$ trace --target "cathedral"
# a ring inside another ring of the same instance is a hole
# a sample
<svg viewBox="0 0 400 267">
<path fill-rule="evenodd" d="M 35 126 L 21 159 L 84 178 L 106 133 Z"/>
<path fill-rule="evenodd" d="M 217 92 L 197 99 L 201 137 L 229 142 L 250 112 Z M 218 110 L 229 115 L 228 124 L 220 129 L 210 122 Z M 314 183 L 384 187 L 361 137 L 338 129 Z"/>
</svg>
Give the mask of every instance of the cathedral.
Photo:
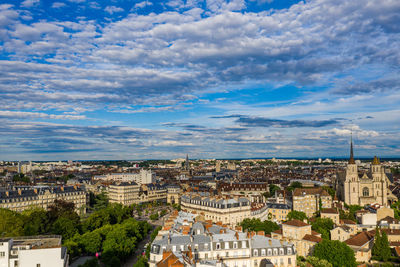
<svg viewBox="0 0 400 267">
<path fill-rule="evenodd" d="M 363 173 L 359 173 L 357 164 L 354 159 L 353 150 L 353 144 L 351 141 L 350 154 L 350 158 L 346 168 L 344 171 L 338 172 L 336 182 L 336 189 L 338 198 L 349 205 L 357 205 L 364 206 L 364 205 L 377 203 L 384 206 L 388 206 L 395 197 L 393 195 L 388 188 L 391 183 L 390 178 L 392 177 L 391 174 L 385 172 L 385 168 L 381 164 L 378 158 L 375 156 L 370 167 L 369 171 Z"/>
</svg>

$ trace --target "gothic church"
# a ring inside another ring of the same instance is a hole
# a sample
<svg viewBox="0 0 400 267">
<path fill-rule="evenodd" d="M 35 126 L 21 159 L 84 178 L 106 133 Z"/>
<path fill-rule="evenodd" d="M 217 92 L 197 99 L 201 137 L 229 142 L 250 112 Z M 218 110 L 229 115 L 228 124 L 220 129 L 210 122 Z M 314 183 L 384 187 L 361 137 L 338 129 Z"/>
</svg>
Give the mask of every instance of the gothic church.
<svg viewBox="0 0 400 267">
<path fill-rule="evenodd" d="M 353 144 L 351 140 L 350 157 L 347 166 L 345 170 L 337 173 L 336 188 L 338 198 L 349 205 L 357 205 L 364 206 L 364 205 L 377 203 L 384 206 L 388 206 L 388 196 L 390 201 L 393 196 L 388 188 L 391 183 L 389 176 L 391 177 L 391 174 L 386 173 L 378 158 L 375 156 L 373 160 L 369 171 L 360 174 L 356 163 L 354 159 L 353 150 Z"/>
</svg>

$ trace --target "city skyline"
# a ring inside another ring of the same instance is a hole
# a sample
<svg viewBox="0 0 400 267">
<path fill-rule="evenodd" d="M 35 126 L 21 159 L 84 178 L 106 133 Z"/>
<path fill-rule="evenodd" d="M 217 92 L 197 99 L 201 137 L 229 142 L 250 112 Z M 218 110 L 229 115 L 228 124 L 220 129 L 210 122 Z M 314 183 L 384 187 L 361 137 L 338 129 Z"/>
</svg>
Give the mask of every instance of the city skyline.
<svg viewBox="0 0 400 267">
<path fill-rule="evenodd" d="M 96 1 L 74 0 L 63 1 L 33 0 L 17 1 L 5 0 L 0 9 L 0 160 L 51 160 L 164 159 L 181 158 L 188 154 L 192 158 L 288 158 L 349 157 L 350 133 L 354 135 L 354 158 L 399 157 L 400 99 L 399 65 L 400 61 L 400 29 L 399 25 L 400 1 L 331 1 L 325 0 L 305 1 L 250 0 L 178 1 Z"/>
</svg>

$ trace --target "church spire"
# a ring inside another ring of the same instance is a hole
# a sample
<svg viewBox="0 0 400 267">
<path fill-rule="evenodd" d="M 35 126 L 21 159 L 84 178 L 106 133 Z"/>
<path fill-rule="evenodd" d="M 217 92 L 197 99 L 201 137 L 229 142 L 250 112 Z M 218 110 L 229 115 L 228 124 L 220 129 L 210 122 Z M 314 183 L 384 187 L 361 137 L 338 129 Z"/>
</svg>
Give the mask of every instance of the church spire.
<svg viewBox="0 0 400 267">
<path fill-rule="evenodd" d="M 348 163 L 351 164 L 355 164 L 354 156 L 353 151 L 352 135 L 352 132 L 351 135 L 351 141 L 350 154 L 350 158 Z"/>
</svg>

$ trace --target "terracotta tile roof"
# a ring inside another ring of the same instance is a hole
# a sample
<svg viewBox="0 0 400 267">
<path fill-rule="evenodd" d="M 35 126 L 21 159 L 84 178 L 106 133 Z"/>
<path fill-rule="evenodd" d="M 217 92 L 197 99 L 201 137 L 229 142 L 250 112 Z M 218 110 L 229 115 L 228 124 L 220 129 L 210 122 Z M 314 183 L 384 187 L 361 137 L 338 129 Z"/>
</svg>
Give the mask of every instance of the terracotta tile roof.
<svg viewBox="0 0 400 267">
<path fill-rule="evenodd" d="M 322 209 L 321 212 L 322 213 L 335 214 L 339 214 L 337 210 L 333 208 L 324 208 L 326 209 Z"/>
<path fill-rule="evenodd" d="M 299 227 L 309 226 L 309 224 L 305 223 L 302 221 L 295 219 L 288 221 L 283 223 L 283 224 L 292 226 Z"/>
<path fill-rule="evenodd" d="M 373 239 L 373 234 L 369 233 L 371 232 L 364 231 L 352 237 L 345 241 L 345 242 L 347 245 L 356 246 L 360 247 L 367 243 Z"/>
<path fill-rule="evenodd" d="M 312 229 L 311 234 L 315 236 L 319 236 L 320 238 L 321 234 L 313 230 Z"/>
<path fill-rule="evenodd" d="M 272 232 L 274 233 L 282 235 L 282 229 L 279 229 L 274 231 Z"/>
<path fill-rule="evenodd" d="M 388 236 L 391 235 L 400 235 L 400 229 L 381 229 L 381 231 L 384 231 Z M 375 236 L 375 229 L 371 230 L 368 232 L 374 236 Z"/>
<path fill-rule="evenodd" d="M 296 188 L 293 192 L 293 196 L 313 195 L 319 194 L 321 196 L 330 196 L 328 192 L 322 188 Z"/>
<path fill-rule="evenodd" d="M 313 235 L 306 234 L 303 238 L 303 240 L 304 240 L 316 243 L 322 242 L 323 239 L 317 236 Z"/>
<path fill-rule="evenodd" d="M 356 222 L 353 221 L 348 219 L 342 219 L 341 222 L 343 224 L 347 224 L 356 225 Z"/>
</svg>

